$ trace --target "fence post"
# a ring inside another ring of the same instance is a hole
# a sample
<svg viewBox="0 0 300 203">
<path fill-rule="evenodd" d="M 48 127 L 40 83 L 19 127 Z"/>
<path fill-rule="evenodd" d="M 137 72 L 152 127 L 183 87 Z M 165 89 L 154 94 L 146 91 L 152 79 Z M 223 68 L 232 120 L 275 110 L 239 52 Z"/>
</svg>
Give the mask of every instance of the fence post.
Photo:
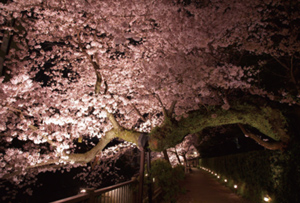
<svg viewBox="0 0 300 203">
<path fill-rule="evenodd" d="M 132 202 L 130 203 L 137 203 L 138 201 L 138 181 L 136 177 L 132 177 L 132 181 L 133 180 L 135 181 L 131 184 L 131 188 Z"/>
<path fill-rule="evenodd" d="M 145 150 L 148 146 L 148 135 L 143 133 L 141 133 L 138 140 L 138 146 L 140 150 L 141 154 L 140 161 L 139 181 L 139 188 L 138 199 L 138 203 L 142 203 L 143 201 L 143 190 L 144 178 L 144 174 L 145 156 Z"/>
<path fill-rule="evenodd" d="M 88 203 L 95 203 L 95 195 L 94 190 L 95 192 L 94 188 L 87 188 L 86 191 L 89 196 L 89 200 Z"/>
<path fill-rule="evenodd" d="M 139 179 L 139 188 L 138 199 L 138 203 L 142 203 L 143 199 L 143 192 L 144 176 L 144 172 L 145 156 L 145 152 L 143 148 L 139 149 L 141 150 L 141 157 L 140 164 Z"/>
<path fill-rule="evenodd" d="M 152 203 L 152 182 L 150 174 L 151 168 L 151 153 L 150 148 L 147 152 L 147 173 L 149 174 L 148 177 L 148 182 L 149 180 L 148 187 L 148 199 L 149 203 Z"/>
</svg>

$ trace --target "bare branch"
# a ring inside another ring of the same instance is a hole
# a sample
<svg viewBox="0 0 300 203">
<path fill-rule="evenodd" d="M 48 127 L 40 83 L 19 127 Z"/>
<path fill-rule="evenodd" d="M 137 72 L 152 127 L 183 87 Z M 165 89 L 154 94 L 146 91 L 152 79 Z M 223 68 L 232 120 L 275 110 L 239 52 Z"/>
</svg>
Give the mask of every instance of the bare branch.
<svg viewBox="0 0 300 203">
<path fill-rule="evenodd" d="M 80 49 L 88 59 L 92 65 L 94 69 L 97 79 L 96 78 L 95 90 L 95 94 L 99 94 L 101 89 L 101 85 L 103 78 L 103 77 L 99 71 L 100 71 L 100 67 L 98 63 L 95 62 L 91 56 L 87 53 L 82 44 L 80 38 L 80 33 L 78 30 L 77 36 L 78 44 Z M 104 90 L 104 94 L 108 93 L 107 92 L 108 86 L 106 81 L 104 81 L 105 88 Z"/>
<path fill-rule="evenodd" d="M 204 107 L 208 113 L 209 111 L 208 107 L 201 102 L 199 102 L 198 105 L 199 109 L 202 107 Z"/>
<path fill-rule="evenodd" d="M 170 152 L 176 154 L 178 152 L 173 151 L 169 149 L 168 148 L 168 152 Z M 175 148 L 175 150 L 176 150 L 176 149 Z"/>
<path fill-rule="evenodd" d="M 94 160 L 91 167 L 93 170 L 94 168 L 99 160 L 100 160 L 101 156 L 102 155 L 98 156 L 100 155 L 97 155 Z"/>
<path fill-rule="evenodd" d="M 22 171 L 22 169 L 21 168 L 17 168 L 17 170 L 16 168 L 14 172 L 9 174 L 5 174 L 2 178 L 3 179 L 9 179 L 20 174 Z"/>
<path fill-rule="evenodd" d="M 276 57 L 273 55 L 271 56 L 281 65 L 287 70 L 290 70 L 290 68 L 282 62 Z"/>
<path fill-rule="evenodd" d="M 101 75 L 98 71 L 95 71 L 97 77 L 95 87 L 95 94 L 99 94 L 100 93 L 101 85 L 102 80 Z"/>
<path fill-rule="evenodd" d="M 171 118 L 173 113 L 174 113 L 175 108 L 177 101 L 173 101 L 168 111 L 168 117 L 170 117 Z"/>
<path fill-rule="evenodd" d="M 137 113 L 144 122 L 146 122 L 146 121 L 140 112 L 133 103 L 132 106 Z"/>
<path fill-rule="evenodd" d="M 297 81 L 295 78 L 294 73 L 293 59 L 293 55 L 291 58 L 291 65 L 290 72 L 291 78 L 294 84 L 297 85 L 298 82 Z"/>
<path fill-rule="evenodd" d="M 23 120 L 24 118 L 25 120 L 24 112 L 23 112 L 20 110 L 16 108 L 9 106 L 4 106 L 7 108 L 11 111 L 15 113 L 16 112 L 20 113 L 19 118 Z"/>
<path fill-rule="evenodd" d="M 155 95 L 157 99 L 161 105 L 163 109 L 165 116 L 167 111 L 163 104 L 158 94 L 155 94 Z"/>
<path fill-rule="evenodd" d="M 290 78 L 287 76 L 281 75 L 277 73 L 276 73 L 268 68 L 269 67 L 264 67 L 265 70 L 276 76 L 283 78 Z"/>
<path fill-rule="evenodd" d="M 163 113 L 165 117 L 168 117 L 168 115 L 167 111 L 162 102 L 158 94 L 155 94 L 155 98 L 158 100 L 161 105 L 163 109 Z"/>
<path fill-rule="evenodd" d="M 108 87 L 107 83 L 108 82 L 104 81 L 104 86 L 105 86 L 103 95 L 104 94 L 105 95 L 107 93 Z"/>
</svg>

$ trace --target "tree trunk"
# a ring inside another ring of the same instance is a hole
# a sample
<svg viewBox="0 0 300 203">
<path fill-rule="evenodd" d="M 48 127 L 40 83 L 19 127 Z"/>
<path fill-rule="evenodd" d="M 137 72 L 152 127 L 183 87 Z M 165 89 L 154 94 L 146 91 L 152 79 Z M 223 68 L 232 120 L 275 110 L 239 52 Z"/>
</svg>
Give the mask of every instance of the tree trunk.
<svg viewBox="0 0 300 203">
<path fill-rule="evenodd" d="M 167 153 L 167 150 L 165 149 L 163 150 L 164 158 L 169 164 L 170 162 L 169 157 Z"/>
<path fill-rule="evenodd" d="M 182 155 L 184 159 L 185 171 L 187 174 L 189 171 L 188 162 L 186 158 L 186 154 L 185 153 Z"/>
<path fill-rule="evenodd" d="M 174 147 L 175 149 L 175 154 L 180 165 L 181 165 L 181 163 L 178 153 L 177 154 L 176 146 Z"/>
</svg>

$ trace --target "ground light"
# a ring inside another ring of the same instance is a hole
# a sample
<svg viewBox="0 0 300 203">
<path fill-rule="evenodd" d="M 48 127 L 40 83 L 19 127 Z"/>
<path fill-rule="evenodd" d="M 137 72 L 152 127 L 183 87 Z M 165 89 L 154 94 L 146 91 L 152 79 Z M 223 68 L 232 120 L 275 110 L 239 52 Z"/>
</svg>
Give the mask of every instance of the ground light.
<svg viewBox="0 0 300 203">
<path fill-rule="evenodd" d="M 265 196 L 263 200 L 266 202 L 270 202 L 271 200 L 272 199 L 268 196 Z"/>
<path fill-rule="evenodd" d="M 80 193 L 86 193 L 86 189 L 82 189 L 81 188 Z"/>
<path fill-rule="evenodd" d="M 204 167 L 198 167 L 202 169 L 203 169 L 203 170 L 208 172 L 215 176 L 219 179 L 221 179 L 221 175 L 217 173 L 214 172 L 214 171 Z M 241 192 L 242 191 L 244 190 L 244 186 L 242 184 L 240 187 L 237 185 L 239 184 L 233 184 L 233 188 L 237 190 L 239 189 L 237 188 L 240 188 Z M 271 198 L 267 195 L 263 198 L 264 202 L 271 202 Z M 231 182 L 230 180 L 222 178 L 225 183 L 228 183 L 228 181 Z M 231 185 L 230 182 L 229 185 Z"/>
</svg>

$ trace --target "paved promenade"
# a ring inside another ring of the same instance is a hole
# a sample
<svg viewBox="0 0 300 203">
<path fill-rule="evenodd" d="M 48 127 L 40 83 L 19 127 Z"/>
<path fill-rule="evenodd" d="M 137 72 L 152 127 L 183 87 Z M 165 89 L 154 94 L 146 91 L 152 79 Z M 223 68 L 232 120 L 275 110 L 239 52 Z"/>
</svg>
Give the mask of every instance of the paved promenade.
<svg viewBox="0 0 300 203">
<path fill-rule="evenodd" d="M 187 174 L 186 178 L 182 183 L 185 188 L 187 192 L 179 197 L 177 203 L 252 203 L 246 200 L 245 200 L 234 193 L 228 188 L 224 186 L 211 177 L 207 172 L 194 168 L 193 168 L 191 173 Z"/>
</svg>

